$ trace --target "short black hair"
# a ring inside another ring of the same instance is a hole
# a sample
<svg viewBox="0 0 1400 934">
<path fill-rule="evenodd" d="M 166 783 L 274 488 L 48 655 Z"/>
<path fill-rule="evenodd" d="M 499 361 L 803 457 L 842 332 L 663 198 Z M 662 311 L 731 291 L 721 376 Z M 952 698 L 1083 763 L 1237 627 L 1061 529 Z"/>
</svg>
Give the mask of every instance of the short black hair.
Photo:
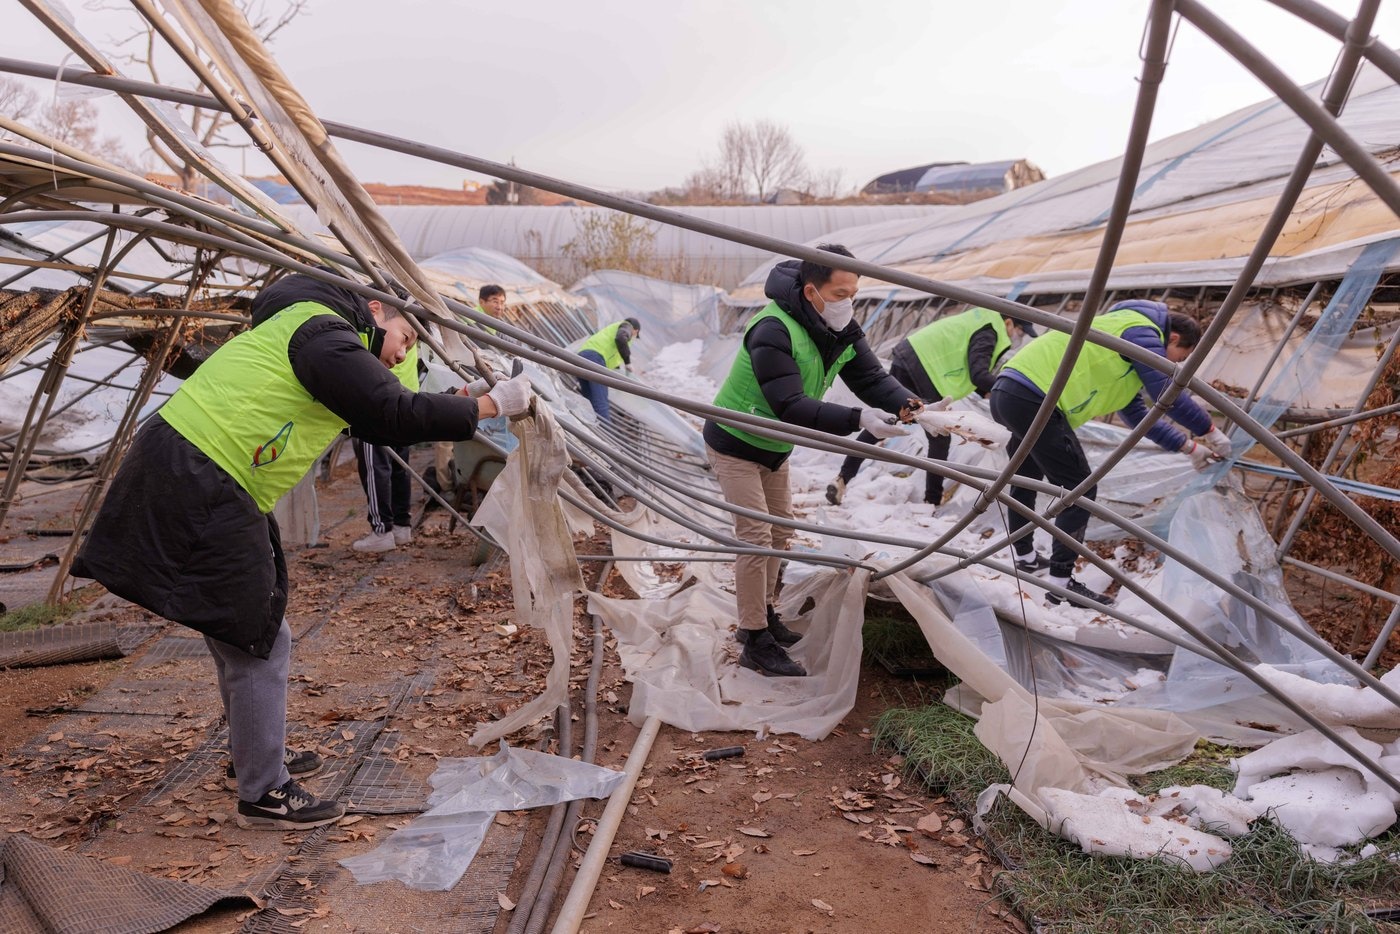
<svg viewBox="0 0 1400 934">
<path fill-rule="evenodd" d="M 800 282 L 804 285 L 811 284 L 818 289 L 829 282 L 835 270 L 831 267 L 809 260 L 803 260 L 800 265 L 799 272 Z M 854 259 L 853 255 L 845 246 L 837 244 L 819 244 L 816 249 L 840 255 Z"/>
<path fill-rule="evenodd" d="M 631 326 L 635 334 L 639 336 L 641 331 L 641 326 L 639 320 L 634 317 L 628 317 L 623 320 Z"/>
<path fill-rule="evenodd" d="M 1168 340 L 1171 334 L 1179 335 L 1178 346 L 1185 348 L 1193 348 L 1199 343 L 1202 333 L 1199 323 L 1189 315 L 1179 312 L 1170 312 L 1168 316 Z"/>
<path fill-rule="evenodd" d="M 502 286 L 495 284 L 488 284 L 481 287 L 478 294 L 478 302 L 484 302 L 498 295 L 505 296 L 505 291 Z"/>
</svg>

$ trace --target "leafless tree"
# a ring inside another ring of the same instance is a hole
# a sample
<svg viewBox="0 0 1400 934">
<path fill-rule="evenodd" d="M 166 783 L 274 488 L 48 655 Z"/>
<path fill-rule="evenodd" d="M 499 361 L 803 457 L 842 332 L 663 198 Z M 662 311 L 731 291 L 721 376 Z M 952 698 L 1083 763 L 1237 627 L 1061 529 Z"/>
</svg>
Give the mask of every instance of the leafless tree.
<svg viewBox="0 0 1400 934">
<path fill-rule="evenodd" d="M 785 126 L 769 119 L 759 119 L 750 123 L 734 122 L 726 126 L 720 143 L 720 166 L 725 175 L 741 179 L 743 187 L 753 192 L 761 202 L 782 187 L 801 187 L 807 176 L 804 151 Z"/>
<path fill-rule="evenodd" d="M 33 113 L 37 104 L 37 97 L 34 91 L 17 79 L 6 76 L 0 78 L 0 114 L 12 120 L 23 121 Z"/>
<path fill-rule="evenodd" d="M 137 163 L 124 148 L 116 137 L 101 135 L 97 108 L 89 101 L 81 99 L 60 99 L 44 106 L 39 110 L 35 122 L 36 128 L 59 142 L 99 157 L 114 164 L 133 170 L 137 169 Z"/>
<path fill-rule="evenodd" d="M 814 199 L 829 201 L 842 197 L 845 187 L 844 170 L 836 168 L 820 172 L 811 172 L 806 181 L 804 188 Z"/>
<path fill-rule="evenodd" d="M 243 14 L 258 37 L 265 43 L 271 43 L 282 30 L 307 10 L 310 0 L 235 0 L 234 4 Z M 118 61 L 143 68 L 154 83 L 167 83 L 162 80 L 163 59 L 157 60 L 165 46 L 151 25 L 143 20 L 129 34 L 115 40 L 116 47 L 131 50 L 114 56 Z M 225 136 L 233 125 L 231 117 L 222 111 L 213 111 L 179 104 L 176 109 L 188 123 L 195 139 L 207 148 L 236 148 L 246 145 L 246 141 Z M 148 129 L 146 135 L 147 143 L 156 157 L 178 176 L 180 187 L 193 191 L 198 177 L 197 170 L 171 151 L 153 131 Z M 127 4 L 114 5 L 104 0 L 93 0 L 88 5 L 95 9 L 110 9 L 130 12 Z M 207 91 L 203 83 L 191 76 L 186 84 L 194 90 Z M 205 57 L 204 64 L 213 68 L 213 62 Z"/>
</svg>

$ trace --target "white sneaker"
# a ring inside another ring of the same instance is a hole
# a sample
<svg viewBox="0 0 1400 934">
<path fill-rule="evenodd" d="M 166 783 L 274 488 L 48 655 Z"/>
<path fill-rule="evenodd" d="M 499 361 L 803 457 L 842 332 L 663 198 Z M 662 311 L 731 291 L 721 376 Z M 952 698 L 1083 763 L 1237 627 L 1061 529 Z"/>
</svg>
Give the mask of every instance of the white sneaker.
<svg viewBox="0 0 1400 934">
<path fill-rule="evenodd" d="M 412 528 L 408 526 L 393 525 L 392 534 L 395 545 L 405 545 L 410 543 L 413 538 Z"/>
<path fill-rule="evenodd" d="M 382 533 L 372 532 L 352 544 L 352 549 L 358 552 L 371 553 L 380 553 L 394 550 L 396 546 L 395 536 L 392 531 L 386 531 Z"/>
</svg>

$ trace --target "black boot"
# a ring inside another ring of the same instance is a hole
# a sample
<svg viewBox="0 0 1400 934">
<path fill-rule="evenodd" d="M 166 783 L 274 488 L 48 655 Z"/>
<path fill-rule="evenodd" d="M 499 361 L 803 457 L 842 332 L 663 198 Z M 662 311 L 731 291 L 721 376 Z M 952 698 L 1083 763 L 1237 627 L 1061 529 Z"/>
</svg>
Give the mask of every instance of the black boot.
<svg viewBox="0 0 1400 934">
<path fill-rule="evenodd" d="M 752 633 L 765 631 L 772 636 L 780 645 L 787 647 L 795 644 L 803 638 L 802 634 L 791 629 L 784 624 L 772 605 L 767 605 L 767 630 L 749 630 L 741 628 L 736 630 L 734 639 L 741 644 L 745 644 Z"/>
<path fill-rule="evenodd" d="M 803 677 L 807 674 L 806 670 L 791 658 L 786 651 L 766 629 L 755 632 L 754 636 L 747 640 L 739 661 L 741 666 L 758 672 L 766 676 Z"/>
</svg>

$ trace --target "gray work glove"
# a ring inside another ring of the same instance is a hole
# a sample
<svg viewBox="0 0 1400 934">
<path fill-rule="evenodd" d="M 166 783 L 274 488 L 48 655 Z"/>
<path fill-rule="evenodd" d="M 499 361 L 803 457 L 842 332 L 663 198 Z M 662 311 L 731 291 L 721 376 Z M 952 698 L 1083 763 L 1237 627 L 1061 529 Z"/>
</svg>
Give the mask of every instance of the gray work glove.
<svg viewBox="0 0 1400 934">
<path fill-rule="evenodd" d="M 471 398 L 479 398 L 486 395 L 490 388 L 485 378 L 472 381 L 466 385 L 466 394 Z"/>
<path fill-rule="evenodd" d="M 487 393 L 492 399 L 501 415 L 512 417 L 525 413 L 529 406 L 531 397 L 531 384 L 528 375 L 522 374 L 511 378 L 501 380 Z"/>
<path fill-rule="evenodd" d="M 1211 450 L 1203 444 L 1189 439 L 1185 446 L 1179 450 L 1190 457 L 1193 468 L 1198 471 L 1202 471 L 1206 469 L 1213 463 L 1218 461 Z"/>
<path fill-rule="evenodd" d="M 887 439 L 902 436 L 908 434 L 908 429 L 898 424 L 895 416 L 881 410 L 873 408 L 866 408 L 861 411 L 859 422 L 860 428 L 867 431 L 878 439 Z M 888 420 L 896 420 L 893 425 Z"/>
<path fill-rule="evenodd" d="M 1212 427 L 1211 431 L 1199 440 L 1218 458 L 1227 459 L 1232 456 L 1232 443 L 1228 436 L 1217 427 Z"/>
</svg>

